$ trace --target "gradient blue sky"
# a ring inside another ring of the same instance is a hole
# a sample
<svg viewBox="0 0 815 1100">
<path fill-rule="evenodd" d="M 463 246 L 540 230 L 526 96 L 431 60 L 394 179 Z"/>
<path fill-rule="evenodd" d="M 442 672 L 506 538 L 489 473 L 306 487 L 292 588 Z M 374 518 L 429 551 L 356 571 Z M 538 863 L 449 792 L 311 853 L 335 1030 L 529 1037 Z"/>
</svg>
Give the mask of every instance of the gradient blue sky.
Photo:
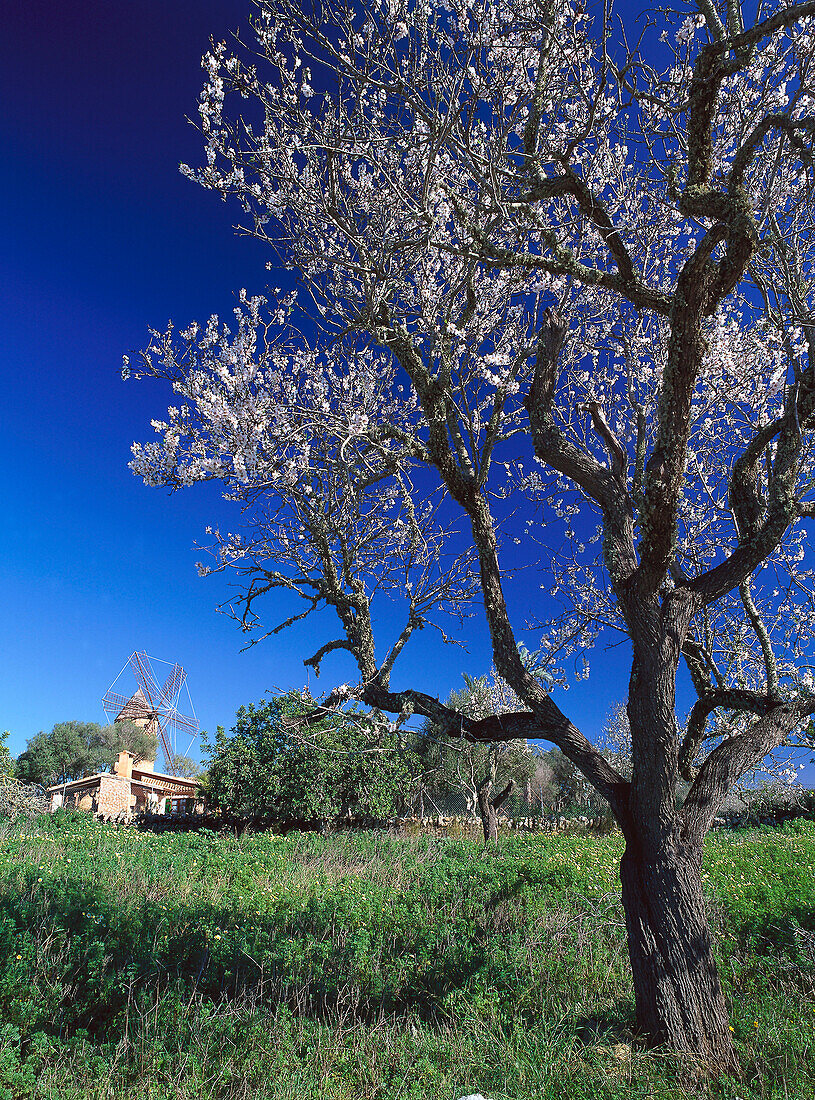
<svg viewBox="0 0 815 1100">
<path fill-rule="evenodd" d="M 248 0 L 28 1 L 6 6 L 0 53 L 3 241 L 0 249 L 3 393 L 0 434 L 0 635 L 5 640 L 0 675 L 0 729 L 9 728 L 15 755 L 33 734 L 65 719 L 103 720 L 100 699 L 134 648 L 184 665 L 196 713 L 204 729 L 231 725 L 237 707 L 270 691 L 305 685 L 303 661 L 327 635 L 311 644 L 309 627 L 284 633 L 242 654 L 242 634 L 214 608 L 229 594 L 224 577 L 199 580 L 194 567 L 206 525 L 228 514 L 210 485 L 173 496 L 143 487 L 127 470 L 130 443 L 150 436 L 149 418 L 163 415 L 167 397 L 156 384 L 121 382 L 121 354 L 146 344 L 147 328 L 231 311 L 238 287 L 260 292 L 268 282 L 261 245 L 232 233 L 236 212 L 180 176 L 178 162 L 199 163 L 201 140 L 184 116 L 194 116 L 202 78 L 199 61 L 211 35 L 220 38 L 246 21 Z M 460 686 L 462 670 L 480 674 L 491 665 L 482 624 L 473 622 L 468 653 L 439 646 L 427 633 L 406 653 L 395 681 L 443 695 Z M 610 704 L 625 694 L 625 647 L 594 654 L 592 679 L 557 700 L 590 738 L 597 734 Z M 325 662 L 325 683 L 353 675 L 341 658 Z M 132 685 L 125 675 L 116 687 L 125 694 Z"/>
</svg>

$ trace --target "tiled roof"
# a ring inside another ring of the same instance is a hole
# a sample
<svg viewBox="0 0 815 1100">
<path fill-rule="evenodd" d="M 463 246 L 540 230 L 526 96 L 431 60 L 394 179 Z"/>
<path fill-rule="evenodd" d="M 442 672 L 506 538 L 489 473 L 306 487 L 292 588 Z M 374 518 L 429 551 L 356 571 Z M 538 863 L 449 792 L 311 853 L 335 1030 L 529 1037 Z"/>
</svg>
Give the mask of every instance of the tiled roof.
<svg viewBox="0 0 815 1100">
<path fill-rule="evenodd" d="M 116 718 L 116 721 L 123 720 L 146 719 L 154 716 L 154 713 L 140 687 L 120 711 Z"/>
</svg>

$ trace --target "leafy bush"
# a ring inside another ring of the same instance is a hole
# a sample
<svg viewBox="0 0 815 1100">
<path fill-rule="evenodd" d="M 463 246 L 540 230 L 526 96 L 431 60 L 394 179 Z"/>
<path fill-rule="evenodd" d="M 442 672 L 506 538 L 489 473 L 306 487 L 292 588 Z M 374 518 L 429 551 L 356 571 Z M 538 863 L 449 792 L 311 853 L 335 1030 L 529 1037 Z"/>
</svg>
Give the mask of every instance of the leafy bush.
<svg viewBox="0 0 815 1100">
<path fill-rule="evenodd" d="M 264 818 L 278 821 L 332 819 L 345 815 L 383 820 L 395 816 L 402 807 L 409 790 L 412 756 L 387 735 L 373 736 L 371 729 L 349 716 L 337 714 L 313 723 L 303 721 L 317 705 L 306 695 L 291 693 L 240 709 L 230 736 L 219 726 L 213 746 L 203 746 L 210 759 L 205 793 L 209 804 L 242 818 Z"/>
</svg>

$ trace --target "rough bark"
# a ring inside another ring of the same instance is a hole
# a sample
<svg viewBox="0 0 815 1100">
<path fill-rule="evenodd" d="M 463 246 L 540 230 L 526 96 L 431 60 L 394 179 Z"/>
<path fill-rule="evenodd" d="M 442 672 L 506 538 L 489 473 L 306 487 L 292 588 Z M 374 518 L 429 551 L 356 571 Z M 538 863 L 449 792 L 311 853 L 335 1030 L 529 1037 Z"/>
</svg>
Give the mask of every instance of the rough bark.
<svg viewBox="0 0 815 1100">
<path fill-rule="evenodd" d="M 622 899 L 625 912 L 638 1027 L 649 1043 L 696 1056 L 714 1073 L 738 1073 L 727 1013 L 715 963 L 700 874 L 704 831 L 689 837 L 683 829 L 684 822 L 674 803 L 679 769 L 679 740 L 675 714 L 675 689 L 677 668 L 695 604 L 686 592 L 676 591 L 659 602 L 652 594 L 629 600 L 627 609 L 634 650 L 627 711 L 631 728 L 633 773 L 627 809 L 617 815 L 627 843 L 621 865 Z"/>
<path fill-rule="evenodd" d="M 637 1027 L 652 1045 L 666 1044 L 671 1050 L 700 1058 L 712 1072 L 738 1074 L 738 1063 L 733 1046 L 728 1016 L 712 950 L 712 940 L 700 881 L 701 846 L 688 848 L 670 842 L 650 853 L 630 840 L 621 863 L 622 894 L 634 987 Z"/>
<path fill-rule="evenodd" d="M 510 780 L 504 789 L 496 795 L 492 797 L 496 768 L 494 758 L 491 753 L 490 770 L 488 774 L 477 787 L 477 800 L 479 812 L 481 818 L 485 845 L 498 842 L 498 826 L 497 813 L 514 788 L 514 781 Z"/>
</svg>

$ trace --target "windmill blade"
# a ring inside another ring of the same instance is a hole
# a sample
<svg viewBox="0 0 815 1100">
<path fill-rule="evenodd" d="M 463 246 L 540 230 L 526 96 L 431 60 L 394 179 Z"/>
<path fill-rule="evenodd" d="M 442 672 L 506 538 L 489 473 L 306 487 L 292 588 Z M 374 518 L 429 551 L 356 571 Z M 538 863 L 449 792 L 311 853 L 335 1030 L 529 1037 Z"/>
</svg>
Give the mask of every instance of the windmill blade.
<svg viewBox="0 0 815 1100">
<path fill-rule="evenodd" d="M 161 694 L 152 671 L 147 654 L 143 652 L 134 652 L 129 659 L 129 663 L 137 682 L 141 688 L 151 708 L 155 709 L 161 700 Z"/>
<path fill-rule="evenodd" d="M 175 775 L 175 770 L 173 760 L 174 755 L 166 727 L 167 723 L 158 719 L 157 722 L 159 736 L 164 754 L 167 774 Z"/>
<path fill-rule="evenodd" d="M 191 734 L 197 734 L 199 729 L 199 723 L 195 718 L 173 711 L 169 716 L 171 722 L 179 728 L 183 732 Z"/>
<path fill-rule="evenodd" d="M 166 706 L 172 707 L 186 678 L 186 672 L 177 662 L 173 666 L 161 690 L 161 697 Z"/>
<path fill-rule="evenodd" d="M 109 690 L 102 699 L 102 706 L 106 711 L 111 710 L 120 711 L 131 701 L 131 697 L 125 696 Z"/>
</svg>

